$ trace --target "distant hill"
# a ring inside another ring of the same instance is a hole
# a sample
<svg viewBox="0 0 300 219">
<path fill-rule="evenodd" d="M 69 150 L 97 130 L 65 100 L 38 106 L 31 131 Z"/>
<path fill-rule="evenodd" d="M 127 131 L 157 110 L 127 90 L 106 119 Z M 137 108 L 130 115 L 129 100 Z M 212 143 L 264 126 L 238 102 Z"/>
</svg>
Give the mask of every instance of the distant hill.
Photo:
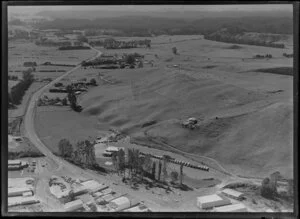
<svg viewBox="0 0 300 219">
<path fill-rule="evenodd" d="M 271 33 L 282 34 L 292 34 L 293 30 L 293 21 L 291 17 L 281 17 L 261 16 L 257 17 L 249 16 L 240 17 L 238 20 L 237 17 L 215 17 L 203 18 L 191 20 L 187 19 L 183 19 L 178 16 L 177 18 L 155 17 L 151 16 L 129 16 L 113 17 L 99 18 L 92 20 L 80 18 L 56 19 L 52 21 L 47 21 L 37 24 L 36 27 L 42 29 L 85 29 L 89 28 L 112 29 L 118 29 L 130 36 L 130 32 L 150 32 L 156 35 L 169 34 L 169 35 L 184 34 L 209 34 L 219 30 L 224 27 L 233 26 L 240 28 L 247 32 Z"/>
<path fill-rule="evenodd" d="M 147 16 L 165 18 L 171 18 L 189 19 L 193 20 L 202 18 L 235 17 L 240 17 L 241 15 L 245 16 L 260 17 L 258 16 L 271 17 L 288 17 L 292 18 L 292 14 L 290 12 L 281 10 L 271 11 L 224 11 L 211 11 L 183 10 L 177 11 L 171 10 L 155 11 L 151 10 L 147 11 L 129 10 L 109 10 L 109 11 L 102 9 L 100 5 L 100 9 L 90 10 L 89 11 L 83 10 L 76 10 L 46 11 L 42 11 L 37 13 L 36 15 L 50 17 L 54 19 L 88 19 L 92 20 L 100 18 L 108 18 L 126 16 Z"/>
</svg>

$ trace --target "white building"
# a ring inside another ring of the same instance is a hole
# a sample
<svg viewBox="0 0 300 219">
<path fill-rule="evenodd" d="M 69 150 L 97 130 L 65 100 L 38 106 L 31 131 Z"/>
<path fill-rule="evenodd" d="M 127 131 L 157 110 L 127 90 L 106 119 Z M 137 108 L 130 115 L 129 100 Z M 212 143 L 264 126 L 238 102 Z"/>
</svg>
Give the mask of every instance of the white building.
<svg viewBox="0 0 300 219">
<path fill-rule="evenodd" d="M 82 207 L 83 205 L 83 204 L 82 200 L 79 199 L 74 201 L 66 203 L 64 206 L 65 211 L 74 211 Z"/>
<path fill-rule="evenodd" d="M 197 206 L 202 209 L 205 209 L 212 208 L 220 206 L 232 204 L 230 203 L 232 202 L 228 199 L 222 198 L 219 196 L 215 194 L 211 195 L 203 196 L 197 198 Z"/>
<path fill-rule="evenodd" d="M 18 196 L 22 196 L 23 194 L 24 193 L 29 192 L 33 192 L 32 189 L 24 187 L 18 188 L 20 187 L 14 187 L 12 188 L 8 188 L 8 197 Z"/>
<path fill-rule="evenodd" d="M 21 165 L 21 161 L 19 160 L 8 160 L 8 165 Z"/>
<path fill-rule="evenodd" d="M 235 190 L 231 189 L 226 189 L 222 190 L 222 193 L 229 197 L 239 200 L 243 199 L 244 198 L 244 194 Z"/>
<path fill-rule="evenodd" d="M 214 211 L 217 212 L 247 212 L 247 209 L 245 205 L 241 203 L 237 203 L 239 204 L 228 205 L 220 207 L 215 208 Z"/>
<path fill-rule="evenodd" d="M 32 197 L 9 197 L 8 200 L 8 204 L 9 208 L 11 206 L 21 205 L 32 204 L 39 203 L 39 199 L 38 201 L 35 197 L 31 196 Z"/>
<path fill-rule="evenodd" d="M 130 202 L 129 198 L 128 198 L 124 196 L 116 199 L 115 199 L 108 204 L 110 205 L 108 205 L 112 212 L 113 211 L 119 211 L 129 208 L 131 206 L 131 202 Z"/>
</svg>

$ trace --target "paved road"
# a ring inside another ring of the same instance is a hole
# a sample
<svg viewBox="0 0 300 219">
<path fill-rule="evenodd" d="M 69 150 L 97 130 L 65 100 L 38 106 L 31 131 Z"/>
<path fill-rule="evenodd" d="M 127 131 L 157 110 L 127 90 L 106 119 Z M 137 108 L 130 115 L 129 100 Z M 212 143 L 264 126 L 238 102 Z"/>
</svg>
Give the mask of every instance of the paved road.
<svg viewBox="0 0 300 219">
<path fill-rule="evenodd" d="M 37 148 L 46 156 L 52 160 L 59 165 L 59 168 L 62 168 L 63 163 L 61 159 L 54 155 L 43 143 L 37 135 L 35 131 L 34 122 L 34 117 L 36 110 L 36 104 L 41 95 L 48 89 L 61 80 L 73 72 L 81 67 L 81 66 L 80 62 L 79 64 L 75 66 L 75 67 L 64 74 L 55 79 L 40 89 L 32 95 L 25 113 L 24 121 L 25 135 L 35 146 Z M 97 52 L 96 56 L 93 57 L 89 59 L 87 59 L 87 61 L 91 60 L 101 55 L 101 51 L 98 50 L 92 47 L 90 48 Z"/>
</svg>

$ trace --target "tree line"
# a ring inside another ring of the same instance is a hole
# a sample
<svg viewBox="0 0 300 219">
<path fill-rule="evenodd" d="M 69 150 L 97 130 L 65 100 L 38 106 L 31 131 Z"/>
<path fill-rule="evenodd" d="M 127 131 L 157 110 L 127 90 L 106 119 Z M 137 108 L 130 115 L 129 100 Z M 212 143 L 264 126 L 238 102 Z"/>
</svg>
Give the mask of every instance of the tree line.
<svg viewBox="0 0 300 219">
<path fill-rule="evenodd" d="M 30 68 L 25 71 L 23 71 L 23 77 L 22 79 L 19 83 L 12 87 L 10 93 L 9 91 L 8 100 L 9 105 L 12 104 L 16 105 L 20 104 L 25 92 L 30 86 L 33 82 L 34 81 L 34 77 L 32 73 L 32 69 Z"/>
<path fill-rule="evenodd" d="M 107 38 L 109 39 L 101 40 L 92 41 L 89 43 L 93 46 L 101 46 L 105 48 L 106 49 L 118 49 L 131 48 L 144 47 L 151 48 L 151 40 L 146 40 L 148 39 L 142 40 L 123 41 L 118 41 L 112 38 Z"/>
<path fill-rule="evenodd" d="M 214 34 L 204 35 L 204 39 L 222 42 L 231 43 L 243 44 L 250 45 L 261 46 L 268 47 L 281 48 L 285 48 L 285 45 L 281 43 L 276 43 L 264 41 L 263 40 L 251 39 L 243 37 L 237 37 L 237 35 L 232 35 L 226 34 L 216 33 Z"/>
<path fill-rule="evenodd" d="M 171 182 L 174 183 L 179 179 L 179 184 L 182 185 L 183 181 L 183 165 L 181 165 L 179 173 L 176 171 L 171 171 L 170 176 L 167 171 L 168 162 L 170 158 L 168 155 L 164 155 L 162 160 L 156 161 L 152 159 L 150 154 L 142 155 L 138 149 L 130 149 L 130 147 L 127 151 L 127 159 L 125 153 L 123 149 L 118 150 L 117 152 L 113 152 L 112 156 L 112 160 L 114 167 L 119 175 L 123 177 L 123 180 L 127 178 L 131 181 L 137 178 L 142 180 L 146 177 L 161 182 L 166 182 L 167 177 L 171 177 Z M 126 174 L 127 171 L 127 176 Z"/>
<path fill-rule="evenodd" d="M 77 164 L 78 164 L 90 167 L 94 167 L 96 166 L 96 162 L 95 151 L 93 142 L 88 141 L 90 140 L 79 141 L 73 146 L 68 139 L 61 139 L 58 144 L 58 149 L 59 155 Z"/>
</svg>

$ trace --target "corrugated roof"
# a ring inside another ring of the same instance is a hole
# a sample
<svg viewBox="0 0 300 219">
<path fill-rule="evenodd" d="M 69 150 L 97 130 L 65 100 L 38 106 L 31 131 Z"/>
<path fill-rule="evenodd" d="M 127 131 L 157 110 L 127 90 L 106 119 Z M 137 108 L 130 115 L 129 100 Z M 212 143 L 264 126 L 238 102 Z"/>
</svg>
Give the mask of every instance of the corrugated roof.
<svg viewBox="0 0 300 219">
<path fill-rule="evenodd" d="M 64 205 L 64 208 L 67 209 L 77 206 L 79 207 L 83 204 L 82 200 L 79 199 L 74 201 L 69 202 Z"/>
<path fill-rule="evenodd" d="M 26 192 L 33 191 L 29 188 L 23 187 L 11 187 L 13 188 L 8 188 L 8 194 L 18 192 Z"/>
<path fill-rule="evenodd" d="M 204 203 L 211 202 L 219 201 L 223 200 L 221 197 L 215 194 L 211 195 L 204 196 L 198 197 L 197 198 L 198 202 Z"/>
<path fill-rule="evenodd" d="M 123 196 L 121 197 L 120 197 L 116 199 L 111 201 L 113 203 L 114 203 L 119 206 L 123 204 L 127 204 L 128 202 L 130 205 L 130 201 L 127 197 Z"/>
<path fill-rule="evenodd" d="M 235 190 L 231 189 L 225 189 L 221 191 L 224 192 L 222 193 L 235 197 L 239 198 L 237 197 L 242 197 L 244 194 Z"/>
<path fill-rule="evenodd" d="M 21 161 L 19 160 L 8 160 L 8 165 L 17 165 L 21 164 Z"/>
</svg>

